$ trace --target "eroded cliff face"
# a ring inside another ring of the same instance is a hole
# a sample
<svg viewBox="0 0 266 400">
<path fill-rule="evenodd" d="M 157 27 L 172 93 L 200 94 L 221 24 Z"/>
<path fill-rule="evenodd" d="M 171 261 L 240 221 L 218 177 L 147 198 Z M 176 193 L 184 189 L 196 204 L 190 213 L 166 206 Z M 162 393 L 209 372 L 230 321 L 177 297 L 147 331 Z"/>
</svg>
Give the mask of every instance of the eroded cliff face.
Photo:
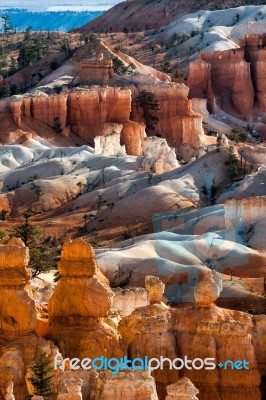
<svg viewBox="0 0 266 400">
<path fill-rule="evenodd" d="M 264 218 L 266 213 L 266 196 L 258 196 L 256 197 L 246 198 L 239 200 L 231 199 L 226 201 L 224 207 L 225 205 L 225 218 L 226 226 L 230 226 L 237 223 L 238 221 L 245 222 L 254 221 L 258 219 L 258 215 L 262 217 L 260 218 Z"/>
<path fill-rule="evenodd" d="M 266 320 L 265 316 L 252 316 L 242 312 L 223 309 L 217 307 L 212 303 L 219 295 L 221 285 L 215 277 L 211 278 L 211 272 L 206 270 L 206 275 L 199 283 L 198 288 L 195 292 L 195 305 L 171 308 L 159 303 L 159 297 L 155 304 L 139 308 L 120 322 L 119 331 L 130 355 L 141 358 L 144 354 L 153 357 L 183 358 L 187 356 L 189 360 L 210 358 L 214 358 L 217 365 L 228 360 L 245 360 L 249 362 L 249 369 L 241 370 L 219 367 L 213 370 L 206 371 L 202 369 L 182 369 L 178 371 L 167 368 L 167 362 L 164 370 L 155 370 L 152 374 L 156 381 L 158 394 L 160 399 L 165 399 L 166 392 L 169 400 L 173 398 L 173 392 L 182 399 L 182 390 L 179 394 L 175 382 L 181 377 L 189 378 L 199 391 L 199 399 L 204 400 L 236 400 L 261 399 L 261 393 L 259 388 L 261 381 L 261 376 L 265 376 L 265 355 L 266 343 L 265 338 Z M 192 396 L 195 396 L 198 392 L 192 386 Z M 183 382 L 186 387 L 188 382 Z M 217 292 L 217 284 L 220 288 Z M 167 388 L 170 383 L 174 384 Z"/>
<path fill-rule="evenodd" d="M 202 116 L 192 110 L 192 102 L 188 98 L 188 94 L 189 90 L 187 86 L 180 84 L 170 83 L 172 84 L 159 83 L 156 85 L 147 85 L 143 84 L 138 86 L 138 90 L 132 90 L 133 104 L 131 118 L 138 121 L 144 122 L 145 118 L 143 113 L 143 109 L 137 104 L 136 99 L 140 91 L 144 90 L 154 94 L 159 106 L 158 111 L 149 111 L 159 119 L 154 124 L 154 135 L 160 136 L 165 138 L 170 146 L 177 148 L 183 145 L 187 145 L 196 150 L 197 149 L 202 146 L 204 139 L 204 132 L 202 126 Z"/>
<path fill-rule="evenodd" d="M 191 98 L 201 95 L 208 96 L 210 104 L 212 92 L 216 96 L 220 97 L 221 101 L 221 107 L 227 109 L 234 108 L 241 115 L 246 117 L 253 110 L 254 102 L 254 90 L 251 75 L 250 65 L 245 59 L 243 50 L 230 50 L 226 51 L 219 51 L 211 53 L 202 53 L 200 58 L 189 66 L 189 73 L 188 84 L 191 89 L 190 94 Z"/>
<path fill-rule="evenodd" d="M 122 400 L 136 399 L 155 400 L 159 399 L 202 400 L 261 400 L 260 388 L 261 378 L 266 376 L 266 316 L 252 316 L 243 312 L 218 308 L 213 303 L 221 291 L 221 277 L 206 269 L 194 293 L 194 304 L 173 308 L 164 304 L 164 285 L 157 277 L 147 276 L 145 280 L 146 291 L 142 289 L 139 297 L 137 291 L 131 293 L 135 303 L 132 307 L 121 314 L 119 326 L 104 323 L 111 315 L 114 294 L 105 278 L 99 272 L 93 248 L 82 239 L 68 240 L 64 243 L 58 267 L 61 276 L 48 306 L 49 316 L 48 337 L 58 345 L 59 351 L 53 343 L 37 337 L 35 333 L 36 325 L 36 312 L 34 303 L 26 290 L 30 291 L 29 283 L 30 275 L 27 269 L 28 257 L 28 250 L 19 239 L 11 239 L 6 246 L 0 246 L 0 299 L 4 307 L 0 308 L 0 393 L 12 395 L 13 385 L 16 400 L 24 400 L 26 376 L 28 388 L 30 388 L 30 371 L 26 369 L 34 359 L 39 350 L 44 351 L 51 360 L 60 351 L 64 357 L 76 358 L 113 357 L 119 358 L 126 354 L 130 359 L 147 356 L 159 358 L 163 356 L 172 360 L 176 358 L 215 358 L 217 364 L 230 360 L 246 360 L 249 364 L 249 369 L 243 370 L 219 368 L 207 371 L 183 369 L 179 371 L 170 368 L 166 361 L 163 370 L 154 370 L 151 377 L 147 372 L 133 371 L 123 371 L 115 375 L 108 372 L 60 370 L 55 373 L 54 384 L 58 394 L 58 399 L 101 400 L 109 399 Z M 118 309 L 125 309 L 123 302 L 119 294 Z"/>
<path fill-rule="evenodd" d="M 202 144 L 204 136 L 202 126 L 202 116 L 193 111 L 191 101 L 187 99 L 189 89 L 184 85 L 162 82 L 155 85 L 149 85 L 131 86 L 126 88 L 93 86 L 84 89 L 78 88 L 74 90 L 57 95 L 50 96 L 39 91 L 33 95 L 17 96 L 3 102 L 0 117 L 0 121 L 9 121 L 9 131 L 19 129 L 26 132 L 35 132 L 41 136 L 42 126 L 38 126 L 38 122 L 46 125 L 54 130 L 58 134 L 68 136 L 72 133 L 93 144 L 93 138 L 106 134 L 106 125 L 122 124 L 121 144 L 125 146 L 128 155 L 142 155 L 145 132 L 145 121 L 142 108 L 136 105 L 136 98 L 141 90 L 146 90 L 154 93 L 159 104 L 159 110 L 155 112 L 158 119 L 155 133 L 165 138 L 170 145 L 176 148 L 182 145 L 187 145 L 197 150 Z"/>
<path fill-rule="evenodd" d="M 219 99 L 220 107 L 227 112 L 236 112 L 243 118 L 252 118 L 254 115 L 261 116 L 265 115 L 266 109 L 266 100 L 265 96 L 266 88 L 266 74 L 265 69 L 266 55 L 266 51 L 265 47 L 266 43 L 265 35 L 247 35 L 243 40 L 239 49 L 201 53 L 200 57 L 189 65 L 189 70 L 188 85 L 190 88 L 190 98 L 207 98 L 210 111 L 214 111 L 214 96 Z"/>
</svg>

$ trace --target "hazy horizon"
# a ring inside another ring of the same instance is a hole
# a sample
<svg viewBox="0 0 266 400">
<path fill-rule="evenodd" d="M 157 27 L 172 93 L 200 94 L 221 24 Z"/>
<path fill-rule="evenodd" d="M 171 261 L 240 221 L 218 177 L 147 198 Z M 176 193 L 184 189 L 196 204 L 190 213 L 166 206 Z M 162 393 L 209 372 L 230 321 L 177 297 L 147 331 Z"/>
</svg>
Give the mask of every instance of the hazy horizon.
<svg viewBox="0 0 266 400">
<path fill-rule="evenodd" d="M 98 10 L 102 11 L 107 9 L 124 0 L 99 0 L 101 1 L 93 0 L 80 0 L 76 1 L 70 0 L 47 0 L 41 3 L 36 3 L 36 0 L 0 0 L 0 9 L 7 8 L 23 8 L 32 11 L 45 11 L 72 10 L 70 11 L 79 10 L 89 10 L 94 11 Z"/>
</svg>

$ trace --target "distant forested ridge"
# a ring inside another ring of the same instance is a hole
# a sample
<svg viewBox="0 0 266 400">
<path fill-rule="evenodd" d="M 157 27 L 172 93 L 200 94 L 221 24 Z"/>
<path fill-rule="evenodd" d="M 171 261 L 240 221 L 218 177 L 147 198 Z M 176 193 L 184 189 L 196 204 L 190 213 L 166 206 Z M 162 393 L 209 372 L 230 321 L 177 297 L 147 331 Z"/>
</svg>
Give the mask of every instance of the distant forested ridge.
<svg viewBox="0 0 266 400">
<path fill-rule="evenodd" d="M 31 31 L 37 31 L 41 30 L 48 31 L 54 31 L 58 30 L 60 31 L 67 32 L 74 28 L 81 26 L 87 23 L 98 16 L 103 12 L 99 11 L 58 11 L 36 12 L 31 12 L 27 10 L 21 9 L 0 9 L 0 16 L 9 15 L 12 26 L 18 31 L 24 31 L 31 26 Z M 2 31 L 2 26 L 0 21 L 0 28 Z"/>
</svg>

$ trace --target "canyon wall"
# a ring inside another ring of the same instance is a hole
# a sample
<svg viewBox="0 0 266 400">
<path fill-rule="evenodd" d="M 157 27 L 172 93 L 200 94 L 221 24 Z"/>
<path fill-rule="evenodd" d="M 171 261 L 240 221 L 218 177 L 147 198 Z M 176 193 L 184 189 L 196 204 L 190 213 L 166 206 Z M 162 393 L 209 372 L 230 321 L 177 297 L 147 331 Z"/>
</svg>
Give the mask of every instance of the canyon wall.
<svg viewBox="0 0 266 400">
<path fill-rule="evenodd" d="M 39 92 L 34 95 L 16 96 L 3 103 L 0 117 L 0 121 L 12 121 L 12 130 L 18 128 L 23 131 L 34 131 L 41 136 L 41 124 L 38 130 L 38 122 L 48 125 L 58 134 L 67 136 L 72 133 L 86 140 L 92 145 L 94 137 L 105 135 L 107 124 L 122 124 L 121 144 L 125 145 L 127 153 L 131 155 L 142 155 L 145 132 L 145 119 L 143 113 L 143 109 L 136 104 L 136 99 L 141 89 L 154 93 L 159 105 L 159 110 L 155 112 L 158 119 L 155 128 L 155 134 L 165 138 L 170 146 L 177 148 L 185 144 L 197 150 L 202 144 L 204 136 L 203 132 L 201 115 L 196 113 L 192 109 L 192 104 L 188 97 L 188 88 L 184 85 L 172 83 L 159 83 L 155 85 L 147 85 L 131 86 L 123 88 L 93 86 L 89 88 L 77 89 L 57 95 L 49 96 L 45 93 Z"/>
<path fill-rule="evenodd" d="M 199 58 L 195 61 L 191 62 L 189 66 L 189 74 L 187 83 L 190 88 L 190 98 L 207 98 L 210 112 L 214 112 L 214 96 L 218 99 L 219 105 L 225 112 L 237 112 L 240 117 L 247 119 L 251 118 L 255 115 L 260 116 L 265 116 L 266 108 L 266 82 L 265 61 L 266 63 L 265 35 L 248 35 L 241 41 L 241 48 L 223 51 L 207 52 L 201 53 Z"/>
<path fill-rule="evenodd" d="M 189 67 L 189 73 L 188 84 L 191 89 L 190 94 L 191 98 L 203 95 L 208 97 L 208 102 L 211 103 L 212 99 L 212 95 L 218 96 L 221 100 L 221 108 L 234 108 L 240 115 L 245 117 L 252 112 L 254 104 L 254 91 L 251 74 L 250 64 L 244 59 L 244 50 L 229 50 L 227 51 L 219 51 L 211 53 L 202 53 L 197 61 L 191 63 Z"/>
<path fill-rule="evenodd" d="M 156 85 L 148 85 L 142 84 L 132 90 L 132 96 L 133 98 L 131 118 L 137 121 L 145 122 L 145 118 L 142 107 L 137 104 L 136 99 L 141 91 L 145 91 L 153 93 L 158 103 L 159 110 L 150 110 L 151 114 L 158 118 L 158 121 L 154 121 L 154 130 L 153 135 L 166 138 L 167 141 L 170 146 L 177 148 L 183 145 L 191 146 L 193 149 L 197 149 L 202 146 L 204 139 L 204 132 L 202 126 L 202 116 L 192 110 L 192 102 L 188 98 L 189 88 L 182 84 L 171 84 L 159 83 Z"/>
</svg>

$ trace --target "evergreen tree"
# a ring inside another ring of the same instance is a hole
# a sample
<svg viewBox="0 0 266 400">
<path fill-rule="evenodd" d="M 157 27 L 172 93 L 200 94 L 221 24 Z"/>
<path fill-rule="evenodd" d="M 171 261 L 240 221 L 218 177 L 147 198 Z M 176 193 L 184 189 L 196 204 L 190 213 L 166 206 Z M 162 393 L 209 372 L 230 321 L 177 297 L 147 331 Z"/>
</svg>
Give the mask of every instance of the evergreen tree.
<svg viewBox="0 0 266 400">
<path fill-rule="evenodd" d="M 47 246 L 44 243 L 38 246 L 31 247 L 29 252 L 30 258 L 30 260 L 29 265 L 32 271 L 32 278 L 34 278 L 43 273 L 48 272 L 50 271 L 51 267 L 51 263 L 49 259 L 50 253 L 50 251 Z"/>
<path fill-rule="evenodd" d="M 13 27 L 11 23 L 10 16 L 8 15 L 3 15 L 2 17 L 1 15 L 3 29 L 3 33 L 6 34 L 7 34 L 13 30 Z"/>
<path fill-rule="evenodd" d="M 9 97 L 11 94 L 11 89 L 10 85 L 7 84 L 3 85 L 0 89 L 0 97 L 3 98 Z"/>
<path fill-rule="evenodd" d="M 53 368 L 51 363 L 44 352 L 40 352 L 35 362 L 30 366 L 30 370 L 32 371 L 33 375 L 30 380 L 34 388 L 34 393 L 31 395 L 42 396 L 45 400 L 54 395 L 53 386 L 53 379 L 54 375 L 52 374 Z"/>
<path fill-rule="evenodd" d="M 10 74 L 12 74 L 16 72 L 17 66 L 17 62 L 15 58 L 13 57 L 11 57 L 10 70 Z"/>
<path fill-rule="evenodd" d="M 21 238 L 27 247 L 29 247 L 29 253 L 30 257 L 29 266 L 32 271 L 32 277 L 34 278 L 41 274 L 49 271 L 52 267 L 52 263 L 50 259 L 52 249 L 49 248 L 49 243 L 43 241 L 41 242 L 42 233 L 39 227 L 29 222 L 29 219 L 32 214 L 30 212 L 26 212 L 23 214 L 24 218 L 24 222 L 13 228 L 11 232 L 13 236 Z"/>
<path fill-rule="evenodd" d="M 29 27 L 25 29 L 24 40 L 27 42 L 29 42 L 30 38 L 30 32 L 32 28 L 30 25 Z"/>
<path fill-rule="evenodd" d="M 121 75 L 125 74 L 127 72 L 127 68 L 126 66 L 121 59 L 116 56 L 112 56 L 113 65 L 113 69 L 116 74 Z"/>
<path fill-rule="evenodd" d="M 29 222 L 29 219 L 32 214 L 30 212 L 26 212 L 23 214 L 24 220 L 24 222 L 13 228 L 12 233 L 13 236 L 18 237 L 22 239 L 26 246 L 32 246 L 32 247 L 36 245 L 36 241 L 40 238 L 41 234 L 40 228 Z"/>
<path fill-rule="evenodd" d="M 21 93 L 21 89 L 19 85 L 15 83 L 11 85 L 11 95 L 17 95 Z"/>
<path fill-rule="evenodd" d="M 143 114 L 146 124 L 147 132 L 152 134 L 155 129 L 154 124 L 158 123 L 158 117 L 153 112 L 159 110 L 159 104 L 154 93 L 145 90 L 141 90 L 136 100 L 137 101 L 137 105 L 143 109 Z"/>
<path fill-rule="evenodd" d="M 35 62 L 41 58 L 41 50 L 40 45 L 25 45 L 25 43 L 23 43 L 20 49 L 19 53 L 18 60 L 17 59 L 20 68 L 23 68 Z"/>
</svg>

